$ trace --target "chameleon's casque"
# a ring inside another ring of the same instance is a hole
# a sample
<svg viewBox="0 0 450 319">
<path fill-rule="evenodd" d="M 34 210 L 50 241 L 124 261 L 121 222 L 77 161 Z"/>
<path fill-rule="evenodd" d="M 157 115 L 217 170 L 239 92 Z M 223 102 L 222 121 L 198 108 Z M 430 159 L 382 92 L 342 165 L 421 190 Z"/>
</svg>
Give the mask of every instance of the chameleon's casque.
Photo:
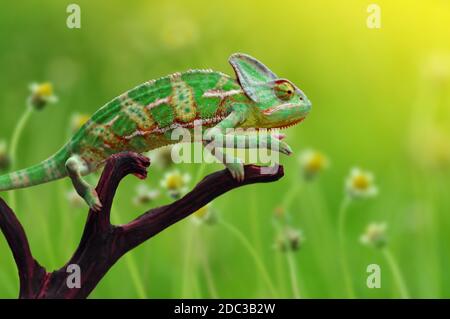
<svg viewBox="0 0 450 319">
<path fill-rule="evenodd" d="M 62 149 L 53 156 L 39 164 L 26 169 L 11 173 L 0 177 L 0 191 L 22 188 L 51 181 L 68 176 L 72 179 L 75 188 L 93 210 L 97 210 L 102 206 L 94 189 L 82 177 L 99 168 L 110 155 L 124 151 L 145 152 L 166 145 L 176 143 L 170 137 L 173 130 L 178 127 L 192 128 L 195 121 L 206 128 L 214 128 L 204 142 L 206 144 L 224 136 L 227 128 L 284 128 L 302 121 L 310 111 L 311 103 L 303 92 L 288 80 L 279 78 L 262 63 L 247 55 L 238 53 L 232 55 L 229 60 L 236 74 L 236 79 L 222 73 L 210 70 L 192 70 L 182 73 L 177 73 L 141 84 L 107 103 L 94 114 L 91 118 L 71 139 Z M 258 136 L 241 135 L 235 138 L 236 142 L 244 140 L 244 145 L 257 145 L 263 138 L 267 147 L 278 148 L 281 153 L 291 154 L 289 146 L 272 135 Z M 242 180 L 244 176 L 243 164 L 237 159 L 224 155 L 216 148 L 212 148 L 213 154 L 222 160 L 235 179 Z"/>
</svg>

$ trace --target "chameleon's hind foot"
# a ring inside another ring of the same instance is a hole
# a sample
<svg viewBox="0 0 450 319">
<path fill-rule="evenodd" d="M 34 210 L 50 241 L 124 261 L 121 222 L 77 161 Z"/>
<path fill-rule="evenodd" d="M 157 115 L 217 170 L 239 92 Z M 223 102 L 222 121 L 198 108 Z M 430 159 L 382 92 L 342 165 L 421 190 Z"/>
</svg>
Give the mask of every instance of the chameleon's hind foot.
<svg viewBox="0 0 450 319">
<path fill-rule="evenodd" d="M 85 161 L 81 159 L 78 155 L 73 155 L 68 159 L 66 163 L 66 167 L 68 174 L 71 179 L 75 189 L 79 195 L 83 198 L 90 208 L 93 211 L 97 212 L 101 210 L 102 206 L 97 193 L 94 188 L 83 179 L 82 175 L 88 173 L 88 167 Z"/>
<path fill-rule="evenodd" d="M 241 182 L 243 181 L 245 177 L 244 166 L 243 162 L 240 158 L 236 158 L 230 155 L 231 154 L 224 153 L 220 150 L 214 147 L 210 148 L 210 146 L 207 141 L 202 142 L 208 150 L 209 149 L 211 153 L 221 162 L 222 162 L 229 171 L 232 176 L 236 181 Z"/>
<path fill-rule="evenodd" d="M 229 163 L 225 163 L 225 164 L 227 168 L 230 172 L 233 178 L 239 182 L 241 182 L 244 180 L 245 176 L 244 170 L 244 166 L 241 160 L 239 159 L 235 159 L 235 162 Z"/>
<path fill-rule="evenodd" d="M 86 203 L 87 203 L 91 210 L 95 212 L 99 212 L 101 210 L 102 206 L 102 205 L 98 196 L 97 192 L 93 189 L 91 189 L 85 194 L 84 199 Z"/>
</svg>

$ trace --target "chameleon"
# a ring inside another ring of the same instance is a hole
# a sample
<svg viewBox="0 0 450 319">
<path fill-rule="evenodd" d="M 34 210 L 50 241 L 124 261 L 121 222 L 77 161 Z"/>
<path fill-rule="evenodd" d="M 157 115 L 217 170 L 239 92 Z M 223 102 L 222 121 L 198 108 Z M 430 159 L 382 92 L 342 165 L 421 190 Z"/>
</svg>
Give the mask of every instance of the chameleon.
<svg viewBox="0 0 450 319">
<path fill-rule="evenodd" d="M 237 128 L 275 129 L 288 127 L 303 121 L 311 109 L 311 102 L 302 91 L 289 80 L 277 76 L 261 62 L 247 54 L 233 53 L 228 60 L 235 73 L 235 78 L 213 70 L 195 69 L 177 73 L 145 82 L 111 100 L 95 112 L 92 116 L 70 139 L 61 149 L 52 156 L 38 164 L 31 167 L 0 176 L 0 191 L 4 191 L 28 187 L 69 177 L 76 191 L 93 211 L 99 211 L 102 206 L 94 187 L 89 184 L 84 177 L 100 168 L 111 155 L 126 151 L 142 153 L 164 146 L 177 143 L 170 137 L 173 130 L 180 127 L 190 129 L 197 123 L 209 129 L 202 141 L 205 147 L 224 164 L 234 179 L 240 182 L 244 179 L 243 160 L 221 152 L 215 141 L 225 140 L 229 136 L 228 129 Z M 256 145 L 277 150 L 281 153 L 288 155 L 292 153 L 290 146 L 282 140 L 285 135 L 265 134 L 235 134 L 229 147 L 246 148 Z"/>
</svg>

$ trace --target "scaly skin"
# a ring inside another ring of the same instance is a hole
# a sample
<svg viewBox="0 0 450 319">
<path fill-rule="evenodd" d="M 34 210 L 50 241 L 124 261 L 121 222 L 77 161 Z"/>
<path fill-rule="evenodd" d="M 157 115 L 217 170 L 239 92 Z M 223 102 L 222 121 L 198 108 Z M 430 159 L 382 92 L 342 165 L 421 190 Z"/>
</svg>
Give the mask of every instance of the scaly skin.
<svg viewBox="0 0 450 319">
<path fill-rule="evenodd" d="M 170 138 L 173 130 L 178 127 L 192 128 L 199 120 L 204 128 L 213 128 L 203 141 L 216 157 L 220 158 L 236 179 L 240 181 L 244 178 L 243 164 L 237 159 L 223 154 L 217 149 L 220 141 L 226 138 L 226 128 L 282 128 L 301 122 L 309 112 L 311 105 L 306 96 L 288 80 L 280 79 L 261 63 L 248 55 L 234 54 L 229 58 L 237 76 L 237 80 L 222 73 L 209 70 L 192 70 L 182 73 L 177 73 L 144 83 L 112 100 L 97 111 L 60 151 L 40 164 L 0 177 L 0 191 L 22 188 L 44 183 L 65 177 L 70 177 L 76 190 L 93 210 L 99 210 L 101 205 L 93 187 L 86 183 L 82 177 L 98 169 L 109 156 L 124 151 L 132 151 L 141 153 L 177 142 Z M 280 137 L 270 135 L 260 136 L 235 135 L 235 147 L 254 145 L 262 145 L 268 148 L 277 147 L 281 153 L 291 154 L 290 146 L 280 141 Z"/>
</svg>

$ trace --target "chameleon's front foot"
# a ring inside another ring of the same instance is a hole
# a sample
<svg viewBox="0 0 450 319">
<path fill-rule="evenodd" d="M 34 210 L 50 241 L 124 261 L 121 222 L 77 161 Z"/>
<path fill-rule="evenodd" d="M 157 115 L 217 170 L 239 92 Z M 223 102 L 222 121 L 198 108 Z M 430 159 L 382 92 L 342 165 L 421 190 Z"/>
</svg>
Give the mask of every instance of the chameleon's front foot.
<svg viewBox="0 0 450 319">
<path fill-rule="evenodd" d="M 233 178 L 237 180 L 238 182 L 242 182 L 244 179 L 245 175 L 244 171 L 244 167 L 243 162 L 239 159 L 235 158 L 237 159 L 234 159 L 234 162 L 226 163 L 225 164 L 226 167 L 230 172 Z"/>
<path fill-rule="evenodd" d="M 280 140 L 277 146 L 278 147 L 277 150 L 281 153 L 290 156 L 293 152 L 290 146 L 286 143 Z"/>
<path fill-rule="evenodd" d="M 288 156 L 292 154 L 293 152 L 291 148 L 286 142 L 282 141 L 286 136 L 285 134 L 279 133 L 278 134 L 274 134 L 270 135 L 267 136 L 268 140 L 265 144 L 267 148 L 272 149 Z M 271 145 L 268 148 L 267 145 Z"/>
</svg>

